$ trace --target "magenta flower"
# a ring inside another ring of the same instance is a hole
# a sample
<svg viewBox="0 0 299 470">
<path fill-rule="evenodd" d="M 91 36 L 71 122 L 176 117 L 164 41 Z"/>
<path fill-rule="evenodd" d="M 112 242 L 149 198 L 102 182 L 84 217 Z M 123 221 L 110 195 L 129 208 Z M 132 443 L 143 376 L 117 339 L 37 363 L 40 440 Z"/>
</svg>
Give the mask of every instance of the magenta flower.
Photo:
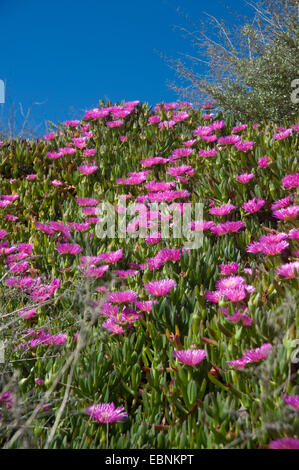
<svg viewBox="0 0 299 470">
<path fill-rule="evenodd" d="M 299 411 L 299 395 L 292 395 L 294 396 L 289 395 L 285 395 L 284 398 L 284 402 L 288 404 L 294 408 L 295 410 Z"/>
<path fill-rule="evenodd" d="M 155 124 L 160 122 L 161 121 L 161 117 L 157 115 L 155 115 L 150 117 L 149 116 L 148 123 L 151 124 Z"/>
<path fill-rule="evenodd" d="M 218 152 L 216 148 L 208 150 L 200 149 L 198 154 L 199 154 L 200 157 L 210 157 L 215 156 Z"/>
<path fill-rule="evenodd" d="M 128 416 L 123 407 L 115 407 L 114 403 L 99 403 L 101 404 L 92 405 L 86 410 L 86 414 L 91 415 L 92 418 L 101 423 L 112 423 L 123 422 L 127 420 Z"/>
<path fill-rule="evenodd" d="M 247 128 L 247 124 L 240 124 L 242 125 L 238 125 L 234 127 L 231 129 L 231 133 L 238 133 Z"/>
<path fill-rule="evenodd" d="M 226 136 L 218 138 L 218 144 L 224 145 L 228 144 L 236 144 L 236 143 L 241 141 L 241 137 L 236 135 L 228 135 L 230 136 Z"/>
<path fill-rule="evenodd" d="M 252 213 L 256 212 L 264 205 L 266 201 L 261 198 L 255 199 L 257 198 L 253 198 L 253 199 L 243 204 L 242 207 L 246 212 Z"/>
<path fill-rule="evenodd" d="M 188 165 L 182 165 L 178 167 L 170 167 L 167 171 L 167 173 L 173 176 L 177 176 L 188 172 L 188 171 L 192 170 L 192 166 Z"/>
<path fill-rule="evenodd" d="M 290 279 L 291 278 L 295 278 L 299 273 L 299 262 L 297 261 L 293 262 L 281 265 L 280 267 L 276 269 L 276 273 L 279 274 L 279 275 Z"/>
<path fill-rule="evenodd" d="M 151 234 L 145 238 L 145 242 L 149 244 L 154 244 L 158 243 L 161 239 L 161 235 L 162 236 L 160 232 L 153 232 L 155 233 Z"/>
<path fill-rule="evenodd" d="M 6 230 L 0 229 L 0 240 L 4 238 L 4 237 L 8 235 L 8 232 L 4 231 Z"/>
<path fill-rule="evenodd" d="M 292 197 L 290 196 L 288 196 L 284 198 L 274 202 L 271 207 L 273 209 L 271 210 L 276 210 L 289 206 L 292 202 Z"/>
<path fill-rule="evenodd" d="M 223 264 L 219 265 L 221 272 L 221 274 L 228 275 L 229 275 L 236 272 L 239 268 L 241 266 L 237 263 L 231 263 L 229 264 Z"/>
<path fill-rule="evenodd" d="M 89 175 L 93 173 L 98 170 L 98 166 L 94 165 L 92 165 L 84 164 L 86 165 L 82 165 L 77 168 L 81 173 L 85 175 Z"/>
<path fill-rule="evenodd" d="M 249 310 L 245 307 L 239 309 L 237 306 L 235 313 L 229 316 L 228 313 L 228 309 L 226 308 L 221 308 L 221 312 L 225 315 L 227 320 L 232 322 L 235 323 L 239 322 L 241 320 L 244 326 L 251 326 L 252 322 L 252 319 L 245 314 L 244 311 L 245 310 Z"/>
<path fill-rule="evenodd" d="M 82 248 L 77 244 L 65 243 L 61 243 L 63 244 L 57 244 L 56 247 L 55 247 L 60 254 L 67 254 L 67 253 L 76 255 L 82 252 Z"/>
<path fill-rule="evenodd" d="M 170 290 L 176 286 L 176 282 L 175 281 L 170 279 L 165 279 L 167 280 L 162 280 L 154 281 L 144 284 L 145 289 L 151 294 L 155 296 L 162 296 L 167 294 Z"/>
<path fill-rule="evenodd" d="M 224 126 L 225 128 L 225 121 L 223 120 L 219 121 L 216 121 L 210 124 L 209 127 L 211 131 L 219 130 L 223 128 Z"/>
<path fill-rule="evenodd" d="M 147 312 L 151 312 L 153 304 L 157 304 L 159 302 L 156 300 L 150 300 L 146 301 L 135 301 L 135 303 L 136 307 L 140 309 L 142 311 Z"/>
<path fill-rule="evenodd" d="M 296 218 L 299 212 L 299 205 L 295 205 L 285 208 L 281 209 L 273 212 L 273 216 L 280 219 L 285 220 L 293 218 Z"/>
<path fill-rule="evenodd" d="M 150 181 L 150 182 L 144 185 L 147 190 L 154 192 L 159 191 L 163 191 L 171 189 L 175 187 L 175 183 L 173 182 L 162 182 Z"/>
<path fill-rule="evenodd" d="M 96 149 L 90 148 L 92 149 L 85 149 L 84 152 L 83 152 L 85 156 L 94 156 L 96 153 Z"/>
<path fill-rule="evenodd" d="M 190 224 L 190 228 L 193 230 L 204 230 L 202 231 L 208 230 L 212 227 L 215 226 L 215 223 L 211 221 L 204 221 L 198 220 L 200 221 L 191 221 Z"/>
<path fill-rule="evenodd" d="M 269 442 L 271 443 L 269 445 L 271 449 L 299 449 L 299 439 L 289 438 L 282 438 Z"/>
<path fill-rule="evenodd" d="M 255 143 L 254 141 L 247 142 L 243 141 L 240 141 L 235 143 L 235 148 L 236 148 L 241 151 L 248 151 L 252 149 Z"/>
<path fill-rule="evenodd" d="M 286 188 L 295 188 L 299 186 L 299 173 L 295 173 L 297 174 L 291 174 L 284 177 L 282 181 L 282 185 Z"/>
<path fill-rule="evenodd" d="M 216 207 L 211 208 L 209 211 L 210 214 L 215 215 L 221 216 L 226 215 L 236 208 L 237 207 L 231 204 L 223 204 L 222 206 Z"/>
<path fill-rule="evenodd" d="M 159 156 L 155 156 L 157 157 L 149 157 L 142 161 L 140 161 L 140 163 L 142 166 L 147 168 L 157 164 L 164 164 L 168 162 L 170 160 Z"/>
<path fill-rule="evenodd" d="M 114 263 L 121 259 L 123 255 L 123 253 L 122 249 L 120 249 L 114 252 L 102 253 L 98 255 L 99 257 L 107 263 Z"/>
<path fill-rule="evenodd" d="M 119 119 L 119 120 L 112 121 L 108 121 L 107 120 L 106 125 L 111 128 L 118 127 L 122 126 L 124 122 L 123 120 Z"/>
<path fill-rule="evenodd" d="M 271 157 L 267 156 L 264 156 L 259 159 L 257 163 L 258 163 L 258 164 L 261 168 L 268 167 L 272 160 L 271 161 Z"/>
<path fill-rule="evenodd" d="M 211 134 L 211 127 L 209 126 L 199 126 L 197 129 L 193 130 L 193 134 L 194 136 L 198 136 L 198 135 L 202 137 L 202 136 L 206 136 L 210 134 Z"/>
<path fill-rule="evenodd" d="M 99 202 L 97 199 L 89 198 L 82 198 L 76 197 L 75 199 L 78 204 L 78 205 L 83 206 L 94 206 L 100 203 Z"/>
<path fill-rule="evenodd" d="M 185 157 L 190 155 L 193 153 L 193 149 L 187 148 L 178 148 L 173 151 L 171 156 L 170 157 L 171 160 L 177 159 L 183 157 Z"/>
<path fill-rule="evenodd" d="M 199 349 L 189 349 L 185 350 L 182 350 L 174 351 L 172 355 L 177 359 L 187 365 L 194 366 L 201 362 L 206 358 L 207 354 L 205 350 Z"/>
<path fill-rule="evenodd" d="M 210 230 L 214 233 L 218 235 L 221 235 L 226 234 L 231 232 L 235 232 L 245 227 L 245 223 L 242 221 L 230 222 L 232 221 L 227 221 L 227 222 L 213 226 Z"/>
<path fill-rule="evenodd" d="M 267 358 L 272 349 L 272 345 L 269 343 L 264 343 L 261 347 L 251 350 L 245 350 L 243 356 L 243 358 L 247 360 L 247 362 L 257 362 L 263 359 Z"/>
<path fill-rule="evenodd" d="M 105 272 L 109 269 L 109 266 L 107 265 L 103 265 L 99 267 L 93 267 L 95 266 L 88 267 L 85 273 L 88 278 L 99 278 L 103 276 Z"/>
<path fill-rule="evenodd" d="M 138 295 L 137 293 L 131 290 L 127 290 L 125 291 L 113 292 L 109 292 L 107 293 L 108 299 L 110 302 L 115 303 L 121 303 L 132 302 L 137 299 Z"/>
<path fill-rule="evenodd" d="M 288 237 L 294 239 L 299 239 L 299 227 L 298 229 L 294 228 L 293 229 L 292 228 L 288 234 Z"/>
<path fill-rule="evenodd" d="M 139 272 L 138 270 L 134 270 L 128 269 L 130 270 L 114 270 L 114 273 L 118 275 L 121 278 L 126 279 L 130 276 L 131 277 L 135 277 Z"/>
<path fill-rule="evenodd" d="M 245 286 L 245 281 L 243 277 L 239 276 L 230 276 L 225 278 L 218 281 L 217 280 L 216 286 L 217 290 L 230 289 L 237 289 Z"/>
<path fill-rule="evenodd" d="M 248 183 L 254 176 L 254 174 L 252 173 L 245 173 L 243 174 L 242 174 L 238 176 L 236 176 L 236 179 L 240 182 L 244 184 Z"/>
<path fill-rule="evenodd" d="M 287 138 L 291 134 L 292 130 L 292 128 L 288 129 L 287 129 L 282 132 L 278 133 L 273 135 L 272 138 L 275 140 L 281 140 Z"/>
</svg>

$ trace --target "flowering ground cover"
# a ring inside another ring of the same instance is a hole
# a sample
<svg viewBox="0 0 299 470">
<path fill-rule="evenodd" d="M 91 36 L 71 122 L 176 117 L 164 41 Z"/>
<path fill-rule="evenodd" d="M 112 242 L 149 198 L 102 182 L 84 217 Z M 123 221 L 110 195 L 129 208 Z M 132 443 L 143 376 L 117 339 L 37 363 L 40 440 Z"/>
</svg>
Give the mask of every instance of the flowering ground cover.
<svg viewBox="0 0 299 470">
<path fill-rule="evenodd" d="M 299 448 L 298 411 L 298 321 L 299 227 L 298 123 L 284 129 L 269 123 L 241 124 L 228 117 L 211 112 L 212 103 L 194 110 L 190 103 L 162 103 L 153 108 L 137 101 L 114 105 L 102 102 L 98 108 L 88 110 L 81 120 L 68 121 L 37 141 L 0 141 L 0 440 L 2 447 L 71 448 L 274 448 Z M 180 221 L 189 212 L 193 217 L 189 224 L 189 236 L 202 235 L 200 245 L 191 248 L 177 230 Z M 113 219 L 107 217 L 105 210 L 107 203 L 114 209 Z M 166 238 L 162 228 L 167 222 L 171 232 Z M 194 209 L 201 204 L 202 218 L 198 219 Z M 133 203 L 135 213 L 125 210 Z"/>
</svg>

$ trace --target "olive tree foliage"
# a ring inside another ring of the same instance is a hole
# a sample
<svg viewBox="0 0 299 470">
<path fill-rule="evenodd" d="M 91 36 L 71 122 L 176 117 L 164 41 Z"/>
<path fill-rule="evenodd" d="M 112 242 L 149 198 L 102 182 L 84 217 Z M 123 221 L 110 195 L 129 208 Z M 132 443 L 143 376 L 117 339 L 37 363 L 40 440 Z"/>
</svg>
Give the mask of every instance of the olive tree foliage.
<svg viewBox="0 0 299 470">
<path fill-rule="evenodd" d="M 189 28 L 180 27 L 180 31 L 190 40 L 196 51 L 195 55 L 184 54 L 184 60 L 166 58 L 169 66 L 175 70 L 179 79 L 183 82 L 182 86 L 172 82 L 169 86 L 185 99 L 190 99 L 194 105 L 201 104 L 203 100 L 210 99 L 221 109 L 232 114 L 238 121 L 252 121 L 271 120 L 275 122 L 292 122 L 298 114 L 299 89 L 297 95 L 294 87 L 299 88 L 299 28 L 298 24 L 299 6 L 298 0 L 261 0 L 252 2 L 244 1 L 251 7 L 253 15 L 250 19 L 243 17 L 241 26 L 239 20 L 232 25 L 210 15 L 206 15 L 206 21 L 201 21 L 198 27 L 188 16 L 182 14 L 189 24 Z M 200 64 L 200 72 L 195 71 Z"/>
</svg>

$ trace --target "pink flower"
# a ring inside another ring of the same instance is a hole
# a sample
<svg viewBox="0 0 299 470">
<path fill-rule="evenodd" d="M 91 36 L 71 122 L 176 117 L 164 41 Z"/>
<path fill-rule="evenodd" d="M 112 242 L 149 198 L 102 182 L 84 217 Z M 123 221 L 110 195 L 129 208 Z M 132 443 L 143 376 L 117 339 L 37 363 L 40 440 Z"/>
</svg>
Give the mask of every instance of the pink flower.
<svg viewBox="0 0 299 470">
<path fill-rule="evenodd" d="M 200 149 L 198 154 L 199 154 L 200 157 L 210 157 L 215 156 L 218 152 L 216 148 L 215 148 L 208 150 Z"/>
<path fill-rule="evenodd" d="M 229 213 L 234 209 L 237 207 L 231 204 L 223 204 L 222 206 L 216 207 L 211 208 L 209 211 L 210 214 L 215 215 L 221 216 L 225 215 Z"/>
<path fill-rule="evenodd" d="M 52 185 L 58 187 L 56 186 L 60 186 L 64 184 L 60 181 L 55 179 L 56 180 L 52 180 L 51 183 Z"/>
<path fill-rule="evenodd" d="M 108 264 L 117 262 L 118 260 L 122 258 L 123 254 L 123 253 L 122 249 L 120 249 L 114 252 L 102 253 L 98 255 L 100 259 L 104 260 Z"/>
<path fill-rule="evenodd" d="M 100 203 L 99 202 L 97 199 L 89 198 L 82 198 L 76 197 L 75 199 L 77 203 L 81 206 L 94 206 Z"/>
<path fill-rule="evenodd" d="M 171 160 L 177 159 L 182 157 L 186 157 L 192 154 L 193 153 L 193 149 L 187 148 L 176 148 L 172 153 L 170 157 Z"/>
<path fill-rule="evenodd" d="M 164 164 L 168 162 L 169 160 L 162 157 L 157 156 L 155 157 L 149 157 L 142 161 L 140 161 L 140 163 L 142 166 L 147 168 L 157 164 Z"/>
<path fill-rule="evenodd" d="M 295 276 L 299 274 L 299 263 L 298 261 L 294 261 L 296 262 L 293 262 L 281 265 L 280 267 L 276 269 L 276 273 L 282 276 L 290 279 L 291 278 L 295 278 Z"/>
<path fill-rule="evenodd" d="M 245 285 L 245 281 L 243 277 L 239 276 L 230 276 L 228 277 L 217 281 L 216 286 L 218 290 L 229 289 L 236 289 L 244 286 Z"/>
<path fill-rule="evenodd" d="M 158 191 L 163 191 L 168 190 L 175 187 L 175 183 L 173 182 L 162 182 L 150 181 L 150 182 L 144 185 L 144 187 L 148 190 L 153 192 Z"/>
<path fill-rule="evenodd" d="M 35 180 L 37 178 L 37 174 L 29 174 L 28 176 L 27 174 L 27 179 L 30 180 Z"/>
<path fill-rule="evenodd" d="M 221 128 L 225 127 L 225 121 L 223 120 L 219 121 L 216 121 L 210 124 L 209 127 L 210 130 L 213 131 L 223 129 Z"/>
<path fill-rule="evenodd" d="M 86 138 L 84 137 L 79 137 L 77 138 L 73 138 L 71 139 L 74 144 L 77 148 L 82 149 L 86 147 Z"/>
<path fill-rule="evenodd" d="M 271 207 L 273 209 L 271 210 L 276 210 L 289 206 L 292 202 L 292 197 L 290 196 L 288 196 L 284 198 L 274 202 Z"/>
<path fill-rule="evenodd" d="M 299 239 L 299 227 L 298 229 L 294 228 L 293 229 L 292 228 L 288 234 L 288 237 L 294 239 Z"/>
<path fill-rule="evenodd" d="M 65 243 L 61 243 L 63 244 L 57 244 L 56 247 L 57 251 L 61 254 L 67 254 L 67 253 L 76 255 L 82 252 L 82 248 L 77 244 Z"/>
<path fill-rule="evenodd" d="M 211 126 L 199 126 L 197 129 L 193 130 L 193 134 L 194 136 L 198 136 L 198 135 L 202 137 L 202 136 L 206 136 L 210 134 L 211 134 Z"/>
<path fill-rule="evenodd" d="M 284 177 L 282 181 L 282 185 L 286 188 L 295 188 L 299 186 L 299 173 L 295 173 L 297 174 L 291 174 Z"/>
<path fill-rule="evenodd" d="M 64 124 L 69 127 L 77 127 L 80 123 L 80 121 L 78 120 L 70 120 L 72 121 L 66 120 Z"/>
<path fill-rule="evenodd" d="M 0 240 L 9 234 L 7 233 L 9 232 L 4 231 L 6 230 L 0 229 Z"/>
<path fill-rule="evenodd" d="M 160 122 L 161 118 L 160 116 L 157 115 L 149 117 L 148 122 L 150 124 L 154 124 Z"/>
<path fill-rule="evenodd" d="M 86 164 L 78 167 L 77 170 L 78 170 L 85 175 L 89 175 L 93 173 L 98 170 L 98 166 L 94 165 L 90 165 Z"/>
<path fill-rule="evenodd" d="M 218 144 L 224 145 L 229 144 L 235 144 L 240 141 L 241 141 L 241 137 L 236 135 L 228 135 L 230 136 L 226 136 L 218 138 Z"/>
<path fill-rule="evenodd" d="M 241 131 L 246 129 L 247 128 L 247 124 L 240 124 L 242 125 L 238 125 L 236 126 L 231 129 L 231 133 L 236 133 L 241 132 Z"/>
<path fill-rule="evenodd" d="M 99 403 L 101 404 L 92 405 L 86 410 L 86 414 L 90 415 L 93 418 L 97 421 L 101 423 L 112 423 L 123 422 L 127 420 L 128 416 L 123 407 L 115 407 L 114 403 Z"/>
<path fill-rule="evenodd" d="M 236 176 L 236 179 L 239 181 L 244 184 L 249 182 L 254 176 L 254 174 L 252 173 L 245 173 L 243 174 L 242 174 L 238 176 Z"/>
<path fill-rule="evenodd" d="M 286 208 L 281 209 L 273 212 L 273 216 L 280 219 L 285 220 L 289 219 L 290 218 L 296 218 L 299 212 L 299 205 L 294 205 Z"/>
<path fill-rule="evenodd" d="M 177 176 L 188 172 L 188 171 L 192 170 L 192 166 L 186 165 L 181 165 L 183 166 L 175 167 L 170 167 L 167 171 L 167 173 L 173 176 Z"/>
<path fill-rule="evenodd" d="M 229 264 L 223 264 L 219 265 L 221 272 L 221 274 L 228 275 L 229 275 L 236 272 L 239 268 L 241 266 L 237 263 L 231 263 Z"/>
<path fill-rule="evenodd" d="M 209 229 L 214 226 L 215 226 L 215 223 L 211 221 L 191 221 L 190 224 L 190 228 L 193 230 L 202 230 L 204 231 Z"/>
<path fill-rule="evenodd" d="M 205 350 L 199 349 L 188 349 L 186 350 L 181 350 L 175 351 L 173 352 L 173 356 L 185 364 L 192 366 L 194 366 L 201 362 L 206 358 L 207 354 Z"/>
<path fill-rule="evenodd" d="M 261 168 L 268 167 L 272 160 L 271 161 L 271 157 L 267 156 L 263 156 L 265 157 L 261 157 L 258 161 L 258 164 Z"/>
<path fill-rule="evenodd" d="M 123 125 L 124 121 L 120 119 L 118 120 L 112 121 L 108 121 L 107 120 L 106 125 L 111 128 L 115 127 L 119 127 Z"/>
<path fill-rule="evenodd" d="M 190 139 L 192 140 L 184 141 L 181 143 L 187 147 L 194 145 L 196 143 L 197 139 Z"/>
<path fill-rule="evenodd" d="M 107 293 L 108 299 L 110 302 L 115 303 L 121 303 L 132 302 L 137 299 L 138 295 L 137 293 L 131 290 L 127 290 L 125 291 L 113 292 L 109 292 Z"/>
<path fill-rule="evenodd" d="M 154 244 L 158 243 L 161 239 L 161 233 L 157 232 L 153 232 L 155 233 L 151 234 L 145 238 L 145 242 L 150 244 Z"/>
<path fill-rule="evenodd" d="M 287 138 L 291 134 L 292 130 L 293 129 L 287 129 L 284 131 L 273 135 L 272 138 L 275 140 L 281 140 Z"/>
<path fill-rule="evenodd" d="M 245 350 L 243 356 L 243 358 L 247 360 L 247 362 L 257 362 L 263 359 L 267 358 L 272 349 L 272 345 L 269 343 L 264 343 L 261 347 L 251 350 Z"/>
<path fill-rule="evenodd" d="M 147 312 L 151 312 L 153 304 L 157 304 L 159 302 L 156 300 L 150 300 L 146 301 L 135 301 L 135 303 L 136 307 L 140 309 L 142 311 Z"/>
<path fill-rule="evenodd" d="M 141 175 L 139 176 L 132 176 L 125 179 L 120 179 L 122 178 L 116 179 L 116 184 L 127 185 L 136 185 L 140 184 L 146 180 L 146 175 Z"/>
<path fill-rule="evenodd" d="M 220 224 L 213 226 L 210 230 L 214 233 L 218 235 L 221 235 L 226 234 L 231 232 L 235 232 L 245 227 L 245 223 L 242 221 L 231 222 L 229 221 L 222 224 Z"/>
<path fill-rule="evenodd" d="M 55 134 L 53 131 L 52 133 L 46 134 L 42 137 L 46 140 L 50 140 L 55 139 Z"/>
<path fill-rule="evenodd" d="M 271 449 L 299 449 L 299 439 L 289 438 L 282 438 L 269 442 L 271 443 L 269 445 Z"/>
<path fill-rule="evenodd" d="M 255 199 L 257 198 L 253 198 L 253 199 L 243 204 L 242 207 L 246 212 L 252 213 L 256 212 L 264 205 L 266 201 L 261 198 Z"/>
<path fill-rule="evenodd" d="M 167 294 L 170 290 L 176 286 L 176 282 L 175 281 L 170 279 L 165 279 L 167 280 L 160 280 L 154 281 L 144 284 L 145 289 L 151 294 L 155 296 L 163 296 Z"/>
<path fill-rule="evenodd" d="M 251 150 L 255 143 L 254 141 L 247 142 L 243 141 L 240 141 L 235 143 L 235 148 L 236 148 L 241 151 L 247 151 Z M 218 141 L 219 143 L 219 140 Z"/>
<path fill-rule="evenodd" d="M 83 153 L 84 153 L 85 156 L 92 156 L 96 154 L 96 149 L 85 149 Z"/>
<path fill-rule="evenodd" d="M 127 279 L 130 275 L 130 277 L 134 277 L 139 274 L 139 271 L 137 270 L 132 270 L 128 269 L 130 270 L 114 270 L 114 273 L 118 275 L 120 278 Z"/>
<path fill-rule="evenodd" d="M 85 273 L 88 278 L 99 278 L 103 276 L 105 272 L 109 269 L 109 266 L 107 265 L 103 265 L 99 267 L 93 267 L 95 266 L 88 267 Z"/>
<path fill-rule="evenodd" d="M 284 398 L 284 402 L 288 404 L 294 408 L 295 410 L 299 411 L 299 395 L 292 395 L 294 396 L 289 395 L 285 395 Z"/>
<path fill-rule="evenodd" d="M 166 129 L 173 127 L 176 123 L 176 121 L 172 120 L 166 121 L 168 120 L 165 120 L 161 122 L 158 125 L 159 129 L 168 128 Z"/>
</svg>

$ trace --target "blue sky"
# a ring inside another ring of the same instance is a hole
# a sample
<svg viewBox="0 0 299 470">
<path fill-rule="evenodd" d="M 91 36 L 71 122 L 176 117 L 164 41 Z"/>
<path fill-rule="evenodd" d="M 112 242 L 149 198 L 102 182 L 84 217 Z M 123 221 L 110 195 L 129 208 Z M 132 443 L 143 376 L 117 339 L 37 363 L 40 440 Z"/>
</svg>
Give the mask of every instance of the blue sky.
<svg viewBox="0 0 299 470">
<path fill-rule="evenodd" d="M 45 131 L 44 122 L 49 119 L 54 122 L 72 118 L 81 118 L 85 110 L 96 106 L 100 99 L 110 99 L 112 102 L 137 99 L 154 104 L 161 101 L 174 101 L 177 97 L 175 93 L 167 87 L 167 81 L 174 79 L 174 73 L 154 50 L 157 50 L 171 57 L 178 57 L 180 53 L 193 52 L 189 42 L 174 29 L 175 25 L 187 26 L 184 19 L 176 13 L 175 7 L 179 6 L 195 21 L 204 18 L 204 12 L 224 18 L 229 17 L 225 5 L 240 12 L 240 0 L 215 0 L 211 3 L 204 0 L 79 0 L 0 0 L 1 26 L 0 30 L 1 46 L 0 78 L 6 82 L 7 101 L 3 106 L 9 106 L 10 101 L 21 102 L 25 110 L 34 102 L 45 103 L 34 108 L 32 119 L 43 124 L 39 132 Z M 243 6 L 241 11 L 247 12 Z"/>
</svg>

